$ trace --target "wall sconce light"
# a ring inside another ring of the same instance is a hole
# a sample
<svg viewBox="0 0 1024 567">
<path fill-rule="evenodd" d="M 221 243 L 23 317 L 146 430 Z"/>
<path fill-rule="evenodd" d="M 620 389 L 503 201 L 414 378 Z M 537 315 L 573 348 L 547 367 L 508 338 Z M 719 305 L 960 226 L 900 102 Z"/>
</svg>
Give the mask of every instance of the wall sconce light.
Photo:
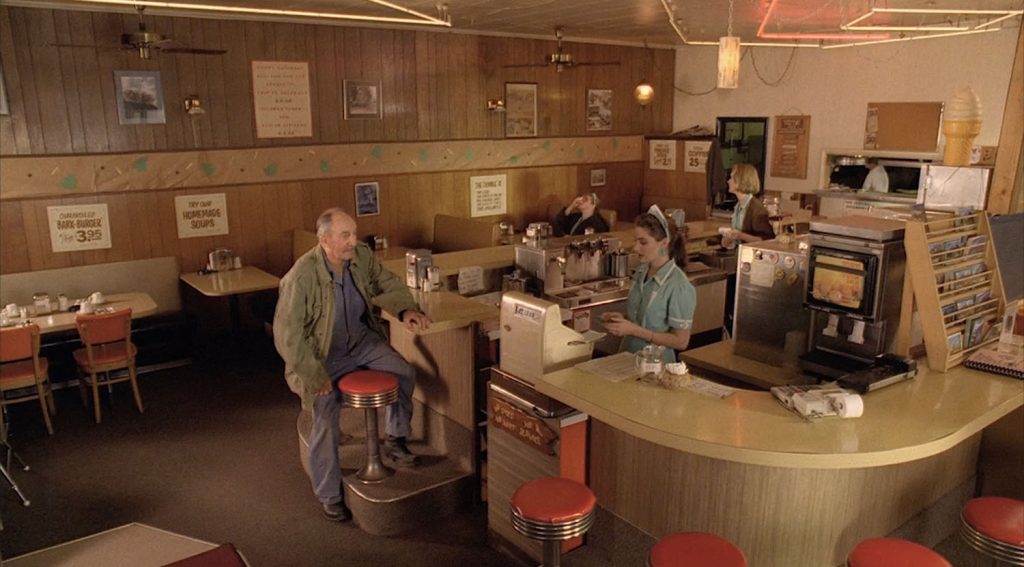
<svg viewBox="0 0 1024 567">
<path fill-rule="evenodd" d="M 728 27 L 727 36 L 720 37 L 719 42 L 717 87 L 721 89 L 734 89 L 738 87 L 741 41 L 739 37 L 733 35 L 733 10 L 734 0 L 729 0 L 729 6 Z"/>
<path fill-rule="evenodd" d="M 202 108 L 200 99 L 199 99 L 198 95 L 187 95 L 184 100 L 184 108 L 186 113 L 190 115 L 198 115 L 205 114 L 205 109 Z"/>
<path fill-rule="evenodd" d="M 487 99 L 487 108 L 489 111 L 501 113 L 506 111 L 504 99 Z"/>
<path fill-rule="evenodd" d="M 654 88 L 644 78 L 635 88 L 634 93 L 634 97 L 638 104 L 642 106 L 647 106 L 652 101 L 654 94 Z"/>
</svg>

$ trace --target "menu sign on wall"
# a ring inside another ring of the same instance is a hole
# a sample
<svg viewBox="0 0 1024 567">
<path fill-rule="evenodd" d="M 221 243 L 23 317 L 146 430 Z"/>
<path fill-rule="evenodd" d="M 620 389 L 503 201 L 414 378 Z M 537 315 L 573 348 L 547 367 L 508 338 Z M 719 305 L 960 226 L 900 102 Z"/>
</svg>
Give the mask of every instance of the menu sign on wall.
<svg viewBox="0 0 1024 567">
<path fill-rule="evenodd" d="M 657 140 L 653 139 L 649 141 L 649 168 L 653 170 L 675 170 L 676 166 L 675 162 L 676 158 L 676 140 Z"/>
<path fill-rule="evenodd" d="M 48 222 L 51 242 L 53 252 L 64 252 L 112 248 L 111 240 L 108 208 L 106 204 L 94 204 L 92 205 L 58 206 L 47 207 Z"/>
<path fill-rule="evenodd" d="M 705 173 L 711 146 L 711 141 L 688 141 L 684 143 L 684 152 L 685 156 L 684 171 L 690 173 Z"/>
<path fill-rule="evenodd" d="M 506 214 L 507 209 L 507 175 L 500 175 L 470 177 L 471 201 L 471 217 Z"/>
<path fill-rule="evenodd" d="M 780 177 L 806 179 L 807 175 L 807 163 L 810 121 L 811 117 L 806 115 L 775 116 L 775 132 L 772 147 L 772 157 L 770 174 L 774 177 Z"/>
<path fill-rule="evenodd" d="M 175 196 L 175 205 L 178 237 L 181 239 L 205 236 L 229 234 L 228 224 L 226 196 L 224 193 L 217 194 Z"/>
<path fill-rule="evenodd" d="M 312 137 L 312 130 L 309 67 L 307 62 L 252 61 L 253 89 L 257 138 L 277 138 Z"/>
</svg>

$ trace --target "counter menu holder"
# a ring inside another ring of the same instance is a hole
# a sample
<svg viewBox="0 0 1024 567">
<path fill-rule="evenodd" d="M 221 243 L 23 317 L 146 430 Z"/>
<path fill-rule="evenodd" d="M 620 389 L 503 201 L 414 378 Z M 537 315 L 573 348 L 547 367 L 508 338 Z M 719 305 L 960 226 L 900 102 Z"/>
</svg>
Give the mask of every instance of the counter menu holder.
<svg viewBox="0 0 1024 567">
<path fill-rule="evenodd" d="M 958 216 L 929 212 L 924 220 L 907 220 L 905 242 L 907 262 L 907 275 L 910 279 L 922 326 L 929 368 L 942 373 L 960 364 L 973 352 L 998 340 L 998 332 L 1005 298 L 987 213 L 981 212 Z"/>
</svg>

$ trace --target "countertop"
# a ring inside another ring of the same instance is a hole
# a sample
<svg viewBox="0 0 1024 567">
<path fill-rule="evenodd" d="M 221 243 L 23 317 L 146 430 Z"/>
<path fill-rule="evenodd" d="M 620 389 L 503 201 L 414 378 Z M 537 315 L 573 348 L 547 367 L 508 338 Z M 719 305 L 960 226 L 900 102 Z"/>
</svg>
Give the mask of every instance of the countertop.
<svg viewBox="0 0 1024 567">
<path fill-rule="evenodd" d="M 480 323 L 497 323 L 500 316 L 500 311 L 497 307 L 465 297 L 453 292 L 443 290 L 429 292 L 410 288 L 411 293 L 423 312 L 431 318 L 432 322 L 428 329 L 415 331 L 419 335 L 436 333 L 465 326 L 475 322 Z M 393 324 L 403 325 L 395 315 L 384 311 L 383 316 Z"/>
<path fill-rule="evenodd" d="M 812 193 L 820 197 L 830 197 L 854 200 L 877 201 L 895 203 L 904 203 L 909 206 L 916 203 L 917 196 L 907 194 L 872 192 L 860 192 L 852 190 L 817 190 Z"/>
<path fill-rule="evenodd" d="M 722 400 L 683 390 L 673 391 L 632 380 L 614 383 L 572 367 L 545 375 L 535 386 L 542 393 L 636 437 L 681 451 L 740 463 L 791 468 L 847 469 L 883 466 L 916 460 L 945 452 L 1024 404 L 1024 381 L 959 367 L 943 374 L 923 368 L 915 378 L 864 395 L 865 411 L 861 418 L 845 419 L 831 417 L 808 422 L 780 406 L 768 391 L 740 390 Z"/>
</svg>

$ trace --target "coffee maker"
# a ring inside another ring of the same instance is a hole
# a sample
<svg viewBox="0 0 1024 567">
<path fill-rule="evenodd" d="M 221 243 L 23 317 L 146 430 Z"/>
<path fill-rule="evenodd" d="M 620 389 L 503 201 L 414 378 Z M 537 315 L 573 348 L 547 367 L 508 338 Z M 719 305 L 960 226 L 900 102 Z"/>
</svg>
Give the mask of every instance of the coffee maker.
<svg viewBox="0 0 1024 567">
<path fill-rule="evenodd" d="M 872 367 L 893 342 L 899 324 L 905 265 L 905 253 L 903 244 L 904 222 L 863 216 L 850 216 L 810 222 L 810 246 L 803 305 L 811 310 L 810 351 L 800 357 L 800 366 L 805 372 L 822 377 L 835 379 Z"/>
</svg>

